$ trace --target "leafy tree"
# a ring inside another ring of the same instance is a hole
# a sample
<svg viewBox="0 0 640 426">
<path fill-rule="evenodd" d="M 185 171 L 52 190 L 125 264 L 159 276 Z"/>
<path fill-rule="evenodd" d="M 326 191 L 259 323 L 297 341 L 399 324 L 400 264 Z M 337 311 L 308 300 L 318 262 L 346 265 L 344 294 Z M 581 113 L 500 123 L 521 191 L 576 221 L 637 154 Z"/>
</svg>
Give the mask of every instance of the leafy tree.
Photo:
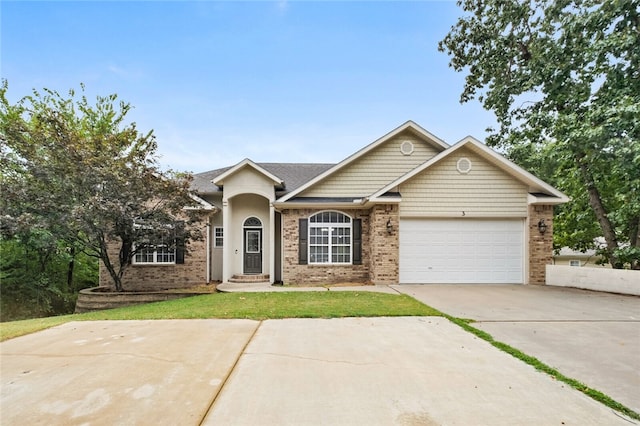
<svg viewBox="0 0 640 426">
<path fill-rule="evenodd" d="M 572 197 L 572 202 L 562 207 L 557 218 L 556 243 L 582 249 L 592 246 L 594 237 L 603 236 L 606 242 L 604 253 L 614 267 L 640 268 L 640 58 L 640 2 L 636 0 L 603 1 L 599 0 L 534 0 L 529 2 L 493 0 L 459 0 L 458 4 L 466 13 L 439 44 L 439 49 L 451 56 L 450 65 L 457 71 L 466 71 L 466 78 L 461 103 L 477 98 L 486 109 L 495 112 L 499 128 L 494 130 L 486 143 L 504 150 L 515 161 L 545 177 Z"/>
<path fill-rule="evenodd" d="M 175 225 L 180 218 L 194 219 L 198 211 L 184 208 L 197 205 L 189 190 L 191 175 L 160 170 L 156 155 L 157 145 L 152 132 L 144 134 L 138 132 L 135 123 L 125 124 L 125 117 L 132 107 L 123 101 L 116 105 L 117 96 L 98 97 L 94 106 L 83 96 L 77 98 L 73 90 L 66 99 L 54 91 L 35 92 L 12 105 L 7 98 L 8 83 L 3 81 L 0 97 L 0 152 L 2 156 L 2 231 L 5 236 L 35 227 L 45 229 L 57 238 L 68 242 L 70 247 L 74 247 L 100 259 L 113 280 L 116 290 L 123 291 L 122 278 L 136 252 L 144 249 L 159 239 L 187 242 L 200 236 L 197 230 Z M 116 241 L 120 247 L 117 256 L 109 252 L 109 245 Z"/>
<path fill-rule="evenodd" d="M 72 253 L 63 241 L 57 240 L 48 230 L 35 228 L 20 232 L 9 238 L 0 237 L 0 290 L 2 295 L 0 313 L 0 321 L 6 321 L 59 314 L 73 313 L 77 291 L 96 284 L 98 275 L 98 263 L 95 258 L 91 258 L 80 252 Z M 69 275 L 70 264 L 73 266 L 73 275 Z"/>
</svg>

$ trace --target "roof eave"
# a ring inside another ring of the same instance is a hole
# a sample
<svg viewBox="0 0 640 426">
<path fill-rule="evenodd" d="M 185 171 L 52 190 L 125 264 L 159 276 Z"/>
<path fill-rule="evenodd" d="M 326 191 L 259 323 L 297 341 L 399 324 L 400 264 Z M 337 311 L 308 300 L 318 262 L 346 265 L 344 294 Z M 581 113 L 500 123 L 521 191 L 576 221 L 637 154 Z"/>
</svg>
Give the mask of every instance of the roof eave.
<svg viewBox="0 0 640 426">
<path fill-rule="evenodd" d="M 446 151 L 450 146 L 442 140 L 426 130 L 411 120 L 409 120 L 400 126 L 394 129 L 345 159 L 300 187 L 283 197 L 283 201 L 289 200 L 320 181 L 351 163 L 382 144 L 396 136 L 405 130 L 410 129 L 431 141 L 436 145 Z"/>
<path fill-rule="evenodd" d="M 562 204 L 571 200 L 565 194 L 505 158 L 473 137 L 468 136 L 463 139 L 446 150 L 438 154 L 419 166 L 392 182 L 375 193 L 371 195 L 371 199 L 376 199 L 387 192 L 392 190 L 413 177 L 457 151 L 465 147 L 471 146 L 473 151 L 487 160 L 493 163 L 508 174 L 524 183 L 530 188 L 530 192 L 544 192 L 550 194 L 546 204 Z"/>
<path fill-rule="evenodd" d="M 566 203 L 570 201 L 570 198 L 566 196 L 560 197 L 553 196 L 541 195 L 528 194 L 528 205 L 558 205 Z"/>
<path fill-rule="evenodd" d="M 225 172 L 213 179 L 211 182 L 215 185 L 222 187 L 226 178 L 234 174 L 240 170 L 245 167 L 250 167 L 263 175 L 272 181 L 277 186 L 284 189 L 284 184 L 283 180 L 261 167 L 251 160 L 247 158 L 229 169 Z"/>
<path fill-rule="evenodd" d="M 213 213 L 220 211 L 220 209 L 214 205 L 211 204 L 205 200 L 198 196 L 190 193 L 190 197 L 199 205 L 197 206 L 188 206 L 184 207 L 184 210 L 201 211 L 209 211 Z"/>
</svg>

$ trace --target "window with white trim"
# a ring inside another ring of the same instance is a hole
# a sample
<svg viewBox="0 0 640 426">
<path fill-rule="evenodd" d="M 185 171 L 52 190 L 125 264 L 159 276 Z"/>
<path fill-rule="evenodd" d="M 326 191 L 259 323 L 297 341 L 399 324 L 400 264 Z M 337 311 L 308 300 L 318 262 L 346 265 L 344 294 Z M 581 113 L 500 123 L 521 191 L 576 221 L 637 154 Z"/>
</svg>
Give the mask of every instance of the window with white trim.
<svg viewBox="0 0 640 426">
<path fill-rule="evenodd" d="M 134 264 L 174 264 L 176 260 L 176 249 L 174 244 L 167 244 L 163 241 L 158 242 L 160 243 L 146 245 L 142 248 L 138 249 L 134 256 L 133 261 Z"/>
<path fill-rule="evenodd" d="M 580 267 L 582 266 L 580 260 L 570 260 L 570 266 L 576 267 Z"/>
<path fill-rule="evenodd" d="M 219 247 L 217 248 L 223 247 L 223 227 L 214 227 L 214 247 Z"/>
<path fill-rule="evenodd" d="M 310 217 L 308 222 L 309 230 L 309 236 L 308 240 L 309 248 L 309 264 L 351 264 L 352 242 L 352 221 L 350 217 L 342 213 L 333 211 L 327 211 L 318 213 Z"/>
<path fill-rule="evenodd" d="M 135 252 L 132 261 L 133 264 L 176 264 L 176 258 L 175 229 L 173 225 L 167 225 L 167 229 L 172 231 L 159 233 L 152 238 L 154 239 L 135 243 L 133 248 Z M 145 228 L 145 224 L 135 223 L 134 228 Z"/>
</svg>

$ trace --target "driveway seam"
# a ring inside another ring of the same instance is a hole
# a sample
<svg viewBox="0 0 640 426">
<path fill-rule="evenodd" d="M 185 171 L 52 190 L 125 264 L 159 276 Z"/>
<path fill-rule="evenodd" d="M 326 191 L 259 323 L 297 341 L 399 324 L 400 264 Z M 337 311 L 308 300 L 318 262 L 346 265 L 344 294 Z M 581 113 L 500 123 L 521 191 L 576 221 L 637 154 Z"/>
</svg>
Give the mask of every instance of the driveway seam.
<svg viewBox="0 0 640 426">
<path fill-rule="evenodd" d="M 202 417 L 198 423 L 198 426 L 202 426 L 207 417 L 215 404 L 218 397 L 222 392 L 226 385 L 231 375 L 235 369 L 240 359 L 253 339 L 255 335 L 263 323 L 263 320 L 260 320 L 258 325 L 250 336 L 240 352 L 235 361 L 224 378 L 217 392 L 213 396 L 209 404 Z"/>
</svg>

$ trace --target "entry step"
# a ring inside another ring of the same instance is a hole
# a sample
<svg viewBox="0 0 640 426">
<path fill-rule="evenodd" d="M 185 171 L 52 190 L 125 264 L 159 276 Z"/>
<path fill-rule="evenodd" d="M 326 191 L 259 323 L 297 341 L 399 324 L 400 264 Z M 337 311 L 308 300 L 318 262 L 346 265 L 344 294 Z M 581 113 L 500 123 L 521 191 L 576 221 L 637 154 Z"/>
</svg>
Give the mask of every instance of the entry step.
<svg viewBox="0 0 640 426">
<path fill-rule="evenodd" d="M 266 282 L 270 282 L 270 276 L 267 274 L 234 274 L 228 281 L 231 283 L 249 283 Z"/>
</svg>

